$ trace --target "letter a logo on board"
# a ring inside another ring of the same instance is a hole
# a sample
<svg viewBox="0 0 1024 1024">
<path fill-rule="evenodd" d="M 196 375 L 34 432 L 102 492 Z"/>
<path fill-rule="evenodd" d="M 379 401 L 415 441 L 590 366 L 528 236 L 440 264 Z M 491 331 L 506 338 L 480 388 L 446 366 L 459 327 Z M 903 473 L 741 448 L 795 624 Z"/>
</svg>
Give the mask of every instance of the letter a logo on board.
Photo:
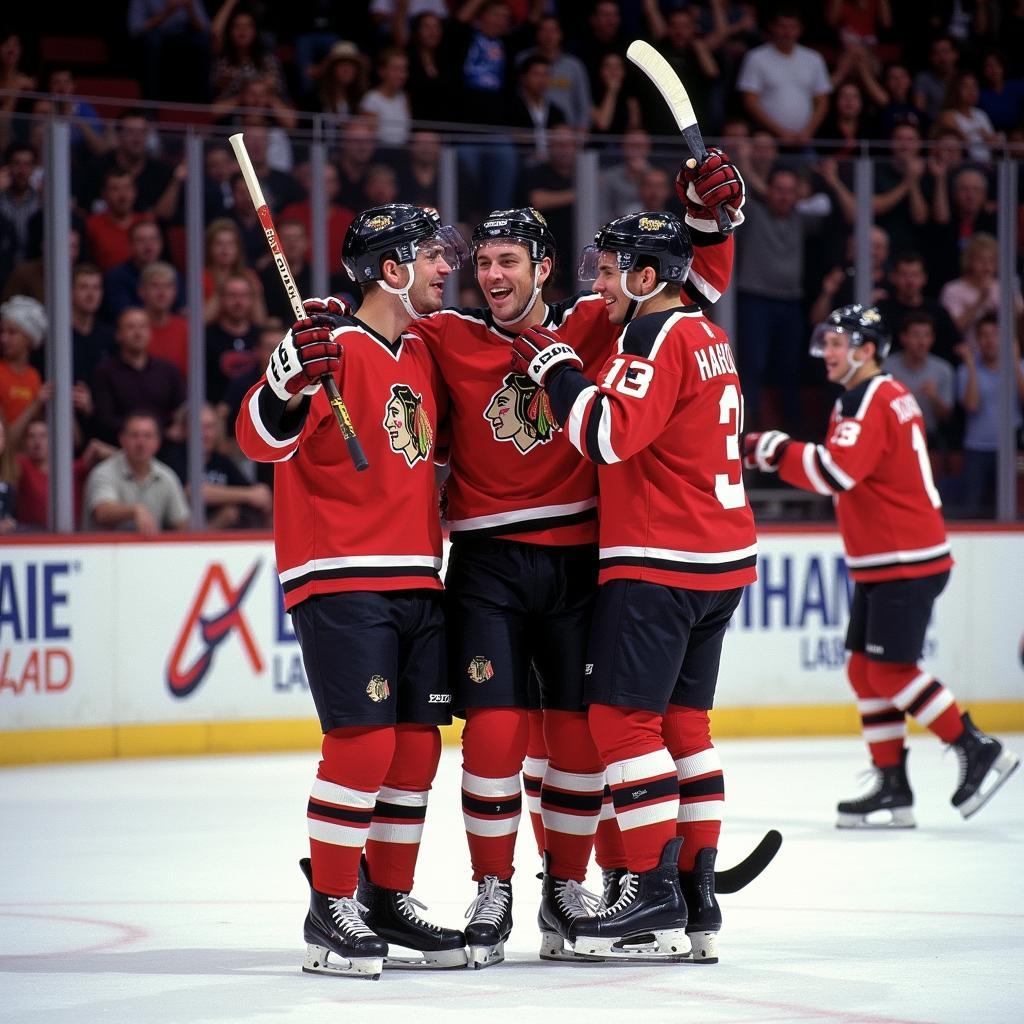
<svg viewBox="0 0 1024 1024">
<path fill-rule="evenodd" d="M 264 664 L 249 627 L 241 609 L 241 605 L 261 565 L 260 559 L 252 567 L 237 588 L 232 586 L 221 563 L 212 563 L 207 569 L 178 636 L 167 669 L 167 684 L 172 694 L 179 698 L 188 696 L 199 686 L 211 667 L 215 650 L 236 630 L 255 673 L 263 672 Z M 196 627 L 202 647 L 199 653 L 187 667 L 183 663 Z M 219 610 L 213 615 L 202 614 L 215 591 L 220 596 L 215 605 Z"/>
</svg>

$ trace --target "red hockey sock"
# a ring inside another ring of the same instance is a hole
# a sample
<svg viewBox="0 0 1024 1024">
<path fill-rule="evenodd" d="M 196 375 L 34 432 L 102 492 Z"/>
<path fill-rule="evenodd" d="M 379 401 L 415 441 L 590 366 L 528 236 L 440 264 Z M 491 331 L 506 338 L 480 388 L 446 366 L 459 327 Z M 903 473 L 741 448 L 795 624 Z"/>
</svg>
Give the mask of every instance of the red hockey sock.
<svg viewBox="0 0 1024 1024">
<path fill-rule="evenodd" d="M 601 810 L 605 779 L 604 767 L 591 737 L 585 712 L 549 710 L 544 712 L 544 733 L 550 757 L 542 788 L 542 808 L 545 848 L 550 855 L 549 872 L 556 878 L 584 881 Z"/>
<path fill-rule="evenodd" d="M 596 861 L 601 870 L 616 869 L 624 869 L 626 865 L 626 855 L 615 813 L 610 787 L 605 784 L 600 817 L 595 838 L 594 851 Z"/>
<path fill-rule="evenodd" d="M 333 896 L 352 896 L 356 889 L 360 856 L 368 835 L 378 792 L 392 762 L 396 743 L 395 728 L 391 726 L 345 727 L 332 730 L 323 737 L 322 759 L 312 788 L 307 811 L 314 889 Z"/>
<path fill-rule="evenodd" d="M 520 776 L 527 747 L 529 730 L 527 710 L 514 708 L 474 708 L 468 710 L 462 738 L 463 762 L 462 803 L 474 880 L 480 881 L 488 874 L 507 880 L 513 874 L 513 858 L 522 805 Z"/>
<path fill-rule="evenodd" d="M 857 697 L 857 707 L 861 719 L 863 736 L 873 763 L 880 768 L 890 767 L 900 764 L 906 736 L 906 724 L 904 712 L 886 698 L 876 695 L 869 678 L 869 660 L 864 653 L 853 652 L 847 664 L 847 673 L 850 684 Z"/>
<path fill-rule="evenodd" d="M 708 711 L 670 705 L 663 720 L 662 733 L 677 770 L 680 802 L 676 834 L 684 838 L 679 859 L 679 870 L 692 871 L 698 851 L 708 847 L 718 848 L 724 804 L 724 780 L 719 756 L 711 741 Z"/>
<path fill-rule="evenodd" d="M 666 844 L 674 837 L 679 803 L 678 777 L 670 754 L 664 746 L 661 734 L 661 716 L 652 712 L 593 703 L 589 708 L 588 721 L 596 747 L 607 767 L 606 775 L 611 791 L 629 870 L 635 873 L 651 870 L 657 865 Z"/>
<path fill-rule="evenodd" d="M 539 709 L 528 710 L 529 734 L 526 756 L 523 766 L 523 787 L 525 791 L 527 805 L 539 856 L 543 858 L 544 848 L 544 828 L 541 810 L 541 792 L 544 776 L 548 766 L 548 756 L 544 733 L 544 712 Z"/>
<path fill-rule="evenodd" d="M 425 819 L 428 795 L 439 762 L 441 750 L 440 732 L 435 725 L 401 724 L 396 727 L 396 746 L 391 765 L 377 796 L 365 849 L 370 876 L 376 885 L 408 893 L 413 888 L 414 872 Z"/>
<path fill-rule="evenodd" d="M 963 730 L 960 710 L 952 694 L 944 685 L 914 664 L 868 661 L 868 682 L 877 696 L 887 698 L 898 708 L 913 716 L 919 724 L 926 727 L 947 743 L 951 743 L 960 737 Z"/>
</svg>

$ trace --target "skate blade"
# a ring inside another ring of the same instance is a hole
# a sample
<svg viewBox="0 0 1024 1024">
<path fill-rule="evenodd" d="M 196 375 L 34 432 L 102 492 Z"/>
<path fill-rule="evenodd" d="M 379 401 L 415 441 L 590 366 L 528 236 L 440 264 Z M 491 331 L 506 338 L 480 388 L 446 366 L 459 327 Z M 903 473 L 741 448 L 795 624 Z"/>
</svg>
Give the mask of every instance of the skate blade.
<svg viewBox="0 0 1024 1024">
<path fill-rule="evenodd" d="M 475 970 L 483 969 L 500 963 L 504 961 L 504 941 L 492 946 L 469 946 L 469 961 Z"/>
<path fill-rule="evenodd" d="M 691 943 L 691 958 L 694 964 L 718 964 L 717 937 L 717 932 L 700 931 L 688 932 Z"/>
<path fill-rule="evenodd" d="M 440 970 L 464 968 L 468 962 L 468 955 L 465 947 L 459 947 L 449 950 L 427 951 L 409 950 L 409 956 L 389 954 L 384 960 L 385 969 L 414 970 Z"/>
<path fill-rule="evenodd" d="M 840 829 L 907 829 L 916 827 L 916 821 L 911 808 L 905 807 L 872 812 L 866 815 L 839 812 L 835 826 Z"/>
<path fill-rule="evenodd" d="M 1018 756 L 1009 751 L 1004 749 L 988 771 L 986 779 L 991 777 L 995 772 L 995 776 L 987 789 L 981 788 L 960 806 L 959 811 L 964 819 L 970 818 L 982 808 L 1010 777 L 1019 766 L 1020 760 Z"/>
<path fill-rule="evenodd" d="M 620 938 L 580 936 L 575 940 L 574 949 L 577 955 L 589 958 L 649 962 L 684 961 L 690 957 L 691 943 L 684 929 L 664 929 L 628 935 Z"/>
<path fill-rule="evenodd" d="M 301 970 L 306 973 L 339 976 L 348 976 L 370 980 L 379 980 L 383 967 L 384 957 L 371 957 L 347 959 L 334 953 L 326 947 L 308 944 Z"/>
<path fill-rule="evenodd" d="M 603 957 L 583 957 L 575 952 L 558 933 L 542 932 L 541 945 L 539 955 L 542 960 L 564 962 L 595 962 L 603 959 Z"/>
</svg>

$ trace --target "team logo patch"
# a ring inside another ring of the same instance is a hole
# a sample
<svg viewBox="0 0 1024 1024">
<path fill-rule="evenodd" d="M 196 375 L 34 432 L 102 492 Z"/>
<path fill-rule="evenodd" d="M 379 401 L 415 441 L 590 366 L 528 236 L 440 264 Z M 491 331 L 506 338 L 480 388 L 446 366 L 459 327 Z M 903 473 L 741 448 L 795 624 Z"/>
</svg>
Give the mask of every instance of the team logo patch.
<svg viewBox="0 0 1024 1024">
<path fill-rule="evenodd" d="M 467 669 L 467 673 L 470 680 L 476 684 L 482 684 L 494 676 L 494 670 L 491 661 L 484 656 L 477 656 L 472 658 Z"/>
<path fill-rule="evenodd" d="M 366 222 L 366 226 L 371 229 L 377 231 L 393 226 L 394 222 L 394 218 L 390 215 L 382 214 L 374 217 Z"/>
<path fill-rule="evenodd" d="M 391 397 L 386 406 L 383 426 L 388 433 L 392 450 L 402 455 L 410 467 L 418 461 L 427 459 L 435 437 L 429 418 L 423 407 L 422 395 L 416 394 L 408 384 L 396 384 L 391 387 Z"/>
<path fill-rule="evenodd" d="M 659 218 L 641 217 L 638 223 L 640 229 L 646 231 L 658 231 L 665 227 L 667 222 L 663 219 Z"/>
<path fill-rule="evenodd" d="M 490 423 L 495 441 L 511 441 L 523 455 L 537 445 L 550 442 L 554 431 L 560 429 L 555 422 L 547 393 L 525 375 L 510 373 L 504 379 L 501 387 L 492 396 L 489 404 L 483 415 Z"/>
<path fill-rule="evenodd" d="M 375 674 L 371 678 L 366 688 L 366 692 L 371 701 L 378 703 L 388 699 L 390 695 L 390 689 L 388 681 L 380 675 Z"/>
</svg>

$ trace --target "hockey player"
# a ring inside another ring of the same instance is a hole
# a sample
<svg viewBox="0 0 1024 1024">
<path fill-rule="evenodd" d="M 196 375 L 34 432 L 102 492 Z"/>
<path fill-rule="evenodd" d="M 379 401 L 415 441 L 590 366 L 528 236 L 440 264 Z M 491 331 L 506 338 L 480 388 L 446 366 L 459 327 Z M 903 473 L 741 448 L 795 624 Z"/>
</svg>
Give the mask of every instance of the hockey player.
<svg viewBox="0 0 1024 1024">
<path fill-rule="evenodd" d="M 528 328 L 513 342 L 513 367 L 546 391 L 555 417 L 576 449 L 599 470 L 599 587 L 588 652 L 585 691 L 591 733 L 604 762 L 628 865 L 615 902 L 599 912 L 570 922 L 569 935 L 577 954 L 618 958 L 687 958 L 714 963 L 721 916 L 714 892 L 714 869 L 724 792 L 721 766 L 711 741 L 708 711 L 713 705 L 723 635 L 745 585 L 755 580 L 756 542 L 753 518 L 742 484 L 739 443 L 742 426 L 742 398 L 727 336 L 683 296 L 694 253 L 687 228 L 669 212 L 645 212 L 612 220 L 585 251 L 580 277 L 590 278 L 619 340 L 598 374 L 590 377 L 574 348 L 544 326 Z"/>
<path fill-rule="evenodd" d="M 913 798 L 906 771 L 906 714 L 910 715 L 956 751 L 961 772 L 951 801 L 965 819 L 979 810 L 1017 767 L 1020 759 L 976 727 L 946 687 L 918 665 L 934 601 L 946 586 L 952 565 L 938 493 L 933 482 L 921 410 L 910 391 L 880 368 L 890 348 L 888 333 L 876 308 L 850 304 L 834 310 L 812 335 L 811 353 L 824 359 L 827 379 L 846 389 L 833 408 L 825 444 L 797 442 L 778 430 L 746 435 L 743 456 L 748 467 L 774 473 L 795 486 L 832 496 L 850 573 L 855 583 L 845 647 L 851 652 L 847 667 L 875 774 L 874 788 L 863 797 L 838 803 L 838 828 L 914 827 Z"/>
<path fill-rule="evenodd" d="M 446 486 L 446 521 L 453 542 L 446 583 L 449 661 L 456 688 L 455 709 L 467 717 L 463 737 L 463 811 L 477 891 L 466 932 L 475 967 L 499 963 L 511 928 L 513 853 L 521 813 L 520 770 L 525 773 L 528 802 L 541 811 L 547 870 L 539 919 L 543 958 L 562 959 L 569 919 L 594 909 L 582 886 L 605 791 L 603 764 L 591 741 L 582 704 L 586 643 L 597 583 L 597 485 L 594 467 L 580 460 L 554 422 L 545 393 L 526 375 L 509 372 L 509 344 L 521 329 L 540 322 L 572 339 L 592 373 L 603 365 L 619 328 L 607 320 L 601 295 L 584 291 L 560 303 L 546 304 L 541 291 L 551 272 L 555 241 L 541 214 L 530 207 L 494 212 L 472 232 L 476 280 L 487 303 L 485 308 L 447 310 L 412 327 L 430 346 L 449 391 L 450 474 Z M 733 242 L 717 233 L 712 203 L 730 203 L 733 220 L 741 223 L 742 183 L 734 166 L 720 153 L 703 166 L 685 169 L 681 180 L 693 218 L 705 225 L 695 275 L 684 284 L 693 302 L 713 303 L 728 284 Z M 613 827 L 598 860 L 606 869 L 624 866 Z M 531 707 L 543 705 L 543 740 L 538 736 Z"/>
<path fill-rule="evenodd" d="M 294 323 L 271 357 L 265 376 L 247 394 L 238 417 L 237 436 L 243 452 L 254 460 L 275 463 L 275 541 L 278 571 L 323 732 L 322 757 L 307 808 L 311 858 L 300 863 L 312 890 L 304 931 L 308 945 L 304 971 L 379 976 L 391 943 L 416 951 L 414 960 L 387 959 L 387 964 L 459 968 L 467 963 L 464 934 L 420 919 L 410 892 L 429 791 L 441 753 L 439 725 L 450 723 L 450 692 L 446 676 L 440 570 L 442 555 L 433 461 L 437 416 L 435 366 L 422 344 L 401 334 L 412 319 L 440 309 L 444 280 L 468 250 L 456 230 L 441 225 L 435 211 L 393 203 L 363 212 L 349 227 L 342 250 L 345 268 L 364 293 L 358 317 L 346 317 L 340 300 L 315 301 L 323 311 Z M 370 469 L 356 473 L 320 382 L 325 373 L 334 376 L 360 429 Z"/>
</svg>

